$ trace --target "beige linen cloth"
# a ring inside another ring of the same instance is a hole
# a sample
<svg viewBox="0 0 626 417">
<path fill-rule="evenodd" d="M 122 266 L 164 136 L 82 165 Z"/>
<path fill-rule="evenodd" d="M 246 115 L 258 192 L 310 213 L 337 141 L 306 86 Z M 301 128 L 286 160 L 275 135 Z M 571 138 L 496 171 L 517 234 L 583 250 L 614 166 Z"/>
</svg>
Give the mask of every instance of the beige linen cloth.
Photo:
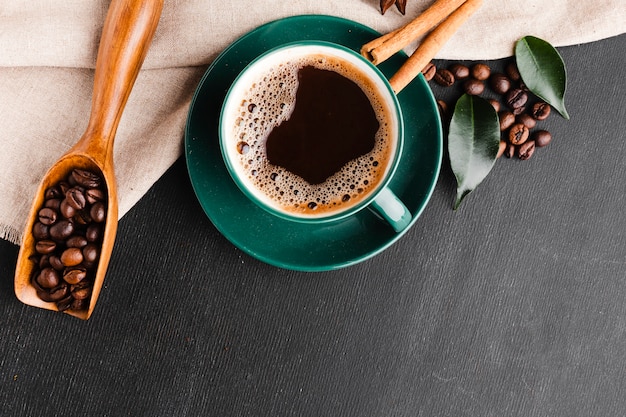
<svg viewBox="0 0 626 417">
<path fill-rule="evenodd" d="M 0 0 L 0 237 L 18 244 L 36 187 L 48 167 L 78 140 L 86 126 L 89 115 L 94 66 L 100 34 L 110 0 Z M 383 17 L 378 10 L 378 0 L 302 0 L 293 2 L 261 0 L 232 0 L 224 2 L 204 0 L 166 0 L 158 29 L 119 126 L 115 144 L 115 159 L 119 198 L 119 215 L 123 216 L 182 153 L 185 121 L 193 91 L 209 63 L 229 44 L 250 30 L 269 21 L 299 14 L 325 14 L 347 18 L 367 25 L 381 32 L 388 32 L 409 22 L 435 0 L 408 0 L 407 16 L 400 15 L 394 6 Z M 439 58 L 485 60 L 511 56 L 514 42 L 520 37 L 530 34 L 547 40 L 556 46 L 588 42 L 626 32 L 626 0 L 485 0 L 482 7 L 462 28 L 439 53 Z"/>
</svg>

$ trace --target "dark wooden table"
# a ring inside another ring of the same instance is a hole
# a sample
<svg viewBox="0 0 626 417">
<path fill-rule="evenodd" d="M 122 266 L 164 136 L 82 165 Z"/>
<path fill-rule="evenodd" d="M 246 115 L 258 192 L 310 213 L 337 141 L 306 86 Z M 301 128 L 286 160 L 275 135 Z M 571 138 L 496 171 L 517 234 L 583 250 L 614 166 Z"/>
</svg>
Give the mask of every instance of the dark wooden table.
<svg viewBox="0 0 626 417">
<path fill-rule="evenodd" d="M 94 316 L 88 322 L 21 304 L 13 295 L 13 275 L 18 247 L 0 241 L 0 416 L 474 416 L 619 416 L 626 410 L 626 138 L 626 35 L 589 44 L 560 48 L 570 75 L 566 101 L 571 118 L 568 122 L 554 113 L 543 125 L 554 133 L 554 141 L 527 161 L 500 159 L 489 176 L 456 212 L 451 209 L 456 185 L 449 164 L 445 161 L 433 198 L 414 227 L 387 251 L 361 264 L 332 272 L 306 273 L 278 269 L 260 262 L 237 249 L 214 228 L 194 196 L 182 157 L 121 221 L 110 270 Z M 451 94 L 433 86 L 436 95 Z M 489 63 L 501 68 L 505 59 Z"/>
</svg>

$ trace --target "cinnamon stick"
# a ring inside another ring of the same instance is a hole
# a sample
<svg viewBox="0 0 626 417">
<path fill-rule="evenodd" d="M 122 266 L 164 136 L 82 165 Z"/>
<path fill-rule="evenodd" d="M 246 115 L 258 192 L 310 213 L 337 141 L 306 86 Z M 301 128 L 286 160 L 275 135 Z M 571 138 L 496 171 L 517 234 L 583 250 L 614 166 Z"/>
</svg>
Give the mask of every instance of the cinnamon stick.
<svg viewBox="0 0 626 417">
<path fill-rule="evenodd" d="M 462 5 L 467 0 L 438 0 L 428 8 L 415 19 L 403 27 L 380 37 L 364 45 L 361 49 L 361 54 L 369 60 L 375 65 L 380 64 L 434 27 Z"/>
<path fill-rule="evenodd" d="M 463 4 L 444 20 L 429 34 L 426 37 L 416 50 L 395 74 L 391 77 L 389 81 L 394 91 L 398 93 L 421 72 L 421 71 L 435 56 L 443 46 L 459 28 L 482 4 L 482 0 L 466 0 Z"/>
</svg>

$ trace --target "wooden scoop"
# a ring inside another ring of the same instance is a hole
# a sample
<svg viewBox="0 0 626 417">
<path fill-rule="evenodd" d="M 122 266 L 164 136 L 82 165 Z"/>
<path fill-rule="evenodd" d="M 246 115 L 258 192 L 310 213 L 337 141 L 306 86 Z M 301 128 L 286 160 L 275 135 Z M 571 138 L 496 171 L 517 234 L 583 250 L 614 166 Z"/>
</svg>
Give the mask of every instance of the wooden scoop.
<svg viewBox="0 0 626 417">
<path fill-rule="evenodd" d="M 44 194 L 47 189 L 65 179 L 75 168 L 84 169 L 100 174 L 106 184 L 108 205 L 100 255 L 95 276 L 89 307 L 85 310 L 65 310 L 68 314 L 87 320 L 94 310 L 105 276 L 113 247 L 118 223 L 118 202 L 113 160 L 113 147 L 115 134 L 124 108 L 157 27 L 164 0 L 112 0 L 104 25 L 98 52 L 94 78 L 94 85 L 90 118 L 85 132 L 78 142 L 50 168 L 39 185 L 29 215 L 17 261 L 15 280 L 15 291 L 17 298 L 26 304 L 57 311 L 56 303 L 41 301 L 30 281 L 36 266 L 30 257 L 35 254 L 35 240 L 31 232 L 44 201 Z"/>
</svg>

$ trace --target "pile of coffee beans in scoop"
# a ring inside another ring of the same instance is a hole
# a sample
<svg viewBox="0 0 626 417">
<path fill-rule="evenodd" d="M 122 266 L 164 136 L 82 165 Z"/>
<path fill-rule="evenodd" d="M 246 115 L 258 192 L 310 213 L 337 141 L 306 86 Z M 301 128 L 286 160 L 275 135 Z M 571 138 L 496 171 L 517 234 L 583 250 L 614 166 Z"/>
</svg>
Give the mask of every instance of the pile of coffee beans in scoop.
<svg viewBox="0 0 626 417">
<path fill-rule="evenodd" d="M 31 260 L 36 264 L 31 280 L 39 298 L 47 302 L 54 302 L 61 312 L 68 309 L 83 310 L 88 308 L 101 249 L 101 241 L 106 218 L 107 202 L 106 186 L 100 175 L 84 169 L 74 169 L 65 180 L 49 188 L 45 192 L 43 207 L 39 211 L 32 232 L 35 242 L 35 254 Z"/>
</svg>

